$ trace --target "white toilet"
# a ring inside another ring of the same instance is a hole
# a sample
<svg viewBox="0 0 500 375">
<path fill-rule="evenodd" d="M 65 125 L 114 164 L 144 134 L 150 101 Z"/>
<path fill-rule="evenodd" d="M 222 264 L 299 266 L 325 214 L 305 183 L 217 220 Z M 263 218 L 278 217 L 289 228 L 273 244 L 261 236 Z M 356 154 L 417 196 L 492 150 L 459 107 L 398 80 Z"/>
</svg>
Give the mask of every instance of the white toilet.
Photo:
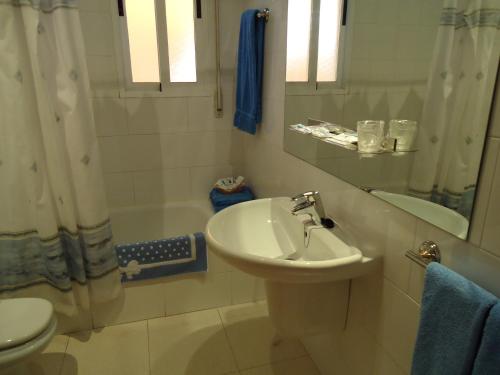
<svg viewBox="0 0 500 375">
<path fill-rule="evenodd" d="M 55 316 L 52 304 L 48 301 L 38 298 L 18 298 L 14 299 L 0 299 L 0 371 L 14 366 L 20 365 L 28 360 L 31 356 L 40 352 L 48 345 L 55 333 L 57 325 L 57 320 Z"/>
</svg>

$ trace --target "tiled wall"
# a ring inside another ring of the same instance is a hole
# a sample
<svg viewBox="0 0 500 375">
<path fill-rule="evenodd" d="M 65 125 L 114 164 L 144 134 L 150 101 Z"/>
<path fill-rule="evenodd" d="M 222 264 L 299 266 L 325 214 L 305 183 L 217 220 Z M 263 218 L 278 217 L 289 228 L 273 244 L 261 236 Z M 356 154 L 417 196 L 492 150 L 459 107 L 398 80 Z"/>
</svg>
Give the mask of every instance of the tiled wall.
<svg viewBox="0 0 500 375">
<path fill-rule="evenodd" d="M 245 152 L 244 171 L 260 197 L 289 195 L 308 190 L 315 189 L 321 191 L 327 212 L 341 225 L 355 234 L 365 255 L 384 255 L 384 267 L 379 273 L 353 280 L 351 305 L 347 330 L 340 332 L 326 332 L 322 335 L 304 340 L 308 349 L 324 374 L 363 374 L 394 375 L 409 374 L 410 363 L 419 319 L 420 299 L 423 283 L 423 270 L 404 256 L 406 250 L 417 247 L 423 240 L 434 240 L 440 245 L 443 255 L 443 263 L 500 296 L 500 217 L 498 213 L 500 194 L 499 124 L 498 116 L 490 134 L 487 163 L 484 169 L 482 186 L 481 199 L 478 205 L 482 210 L 485 222 L 476 241 L 479 247 L 460 240 L 290 155 L 283 152 L 284 95 L 285 61 L 285 0 L 265 1 L 248 1 L 248 6 L 267 6 L 273 9 L 271 19 L 268 25 L 266 45 L 264 120 L 257 136 L 244 136 Z M 404 0 L 406 6 L 417 6 L 420 0 Z"/>
<path fill-rule="evenodd" d="M 232 175 L 234 166 L 239 165 L 238 138 L 232 134 L 233 96 L 233 84 L 234 58 L 226 58 L 224 67 L 227 71 L 223 81 L 224 117 L 215 118 L 213 98 L 195 87 L 188 97 L 149 97 L 120 92 L 121 44 L 115 23 L 116 2 L 108 0 L 87 0 L 81 2 L 80 16 L 86 45 L 87 58 L 94 98 L 93 103 L 109 206 L 113 207 L 152 204 L 195 199 L 206 199 L 212 184 L 218 178 Z M 224 36 L 223 44 L 232 44 L 233 36 Z"/>
</svg>

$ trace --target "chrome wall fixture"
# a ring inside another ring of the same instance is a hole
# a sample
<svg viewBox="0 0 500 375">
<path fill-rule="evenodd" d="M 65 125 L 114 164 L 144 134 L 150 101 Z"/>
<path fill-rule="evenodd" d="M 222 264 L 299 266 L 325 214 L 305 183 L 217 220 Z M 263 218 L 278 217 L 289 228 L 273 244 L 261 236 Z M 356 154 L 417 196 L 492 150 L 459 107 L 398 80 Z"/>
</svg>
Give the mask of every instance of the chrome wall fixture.
<svg viewBox="0 0 500 375">
<path fill-rule="evenodd" d="M 407 251 L 405 255 L 407 257 L 425 268 L 429 263 L 434 262 L 441 263 L 441 255 L 440 250 L 437 244 L 432 241 L 424 241 L 419 247 L 417 251 L 411 250 Z"/>
<path fill-rule="evenodd" d="M 267 21 L 268 23 L 269 19 L 271 10 L 268 8 L 266 8 L 264 9 L 258 13 L 257 12 L 257 17 L 260 18 L 264 18 L 266 23 Z"/>
</svg>

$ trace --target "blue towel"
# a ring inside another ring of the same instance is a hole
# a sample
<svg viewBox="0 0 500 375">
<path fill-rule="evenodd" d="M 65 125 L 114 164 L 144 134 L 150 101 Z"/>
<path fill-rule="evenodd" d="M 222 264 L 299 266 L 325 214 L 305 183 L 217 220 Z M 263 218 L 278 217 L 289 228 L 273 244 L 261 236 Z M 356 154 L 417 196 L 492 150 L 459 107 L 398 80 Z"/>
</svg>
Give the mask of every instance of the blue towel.
<svg viewBox="0 0 500 375">
<path fill-rule="evenodd" d="M 257 18 L 257 14 L 260 10 L 252 9 L 244 12 L 241 17 L 238 54 L 238 65 L 236 99 L 236 112 L 234 118 L 234 125 L 241 130 L 255 135 L 257 125 L 262 121 L 262 93 L 265 21 L 264 18 Z"/>
<path fill-rule="evenodd" d="M 491 308 L 497 301 L 496 297 L 456 273 L 437 263 L 432 263 L 427 266 L 419 330 L 413 358 L 412 375 L 470 375 L 480 342 L 483 328 L 487 316 Z"/>
<path fill-rule="evenodd" d="M 235 204 L 256 199 L 252 191 L 249 187 L 244 187 L 243 190 L 237 193 L 225 194 L 219 191 L 214 188 L 210 193 L 210 199 L 212 203 L 214 209 L 217 213 L 223 209 Z"/>
<path fill-rule="evenodd" d="M 483 332 L 483 336 L 473 368 L 472 375 L 485 375 L 500 374 L 500 303 L 497 303 L 491 310 L 486 322 Z"/>
<path fill-rule="evenodd" d="M 119 269 L 122 275 L 122 282 L 151 279 L 185 273 L 198 272 L 207 271 L 206 241 L 203 233 L 195 233 L 195 234 L 176 237 L 165 239 L 148 241 L 126 244 L 120 244 L 115 247 L 118 259 Z"/>
</svg>

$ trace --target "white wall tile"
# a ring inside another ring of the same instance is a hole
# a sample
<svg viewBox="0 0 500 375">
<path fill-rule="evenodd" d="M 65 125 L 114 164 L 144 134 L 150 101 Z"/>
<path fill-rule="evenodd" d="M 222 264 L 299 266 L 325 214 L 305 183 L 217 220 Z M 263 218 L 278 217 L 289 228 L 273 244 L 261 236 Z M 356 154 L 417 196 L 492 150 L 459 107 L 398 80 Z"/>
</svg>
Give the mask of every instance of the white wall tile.
<svg viewBox="0 0 500 375">
<path fill-rule="evenodd" d="M 403 370 L 398 366 L 387 352 L 378 344 L 375 354 L 375 361 L 373 371 L 373 375 L 405 375 L 409 372 Z"/>
<path fill-rule="evenodd" d="M 162 153 L 163 166 L 171 168 L 176 167 L 184 167 L 205 166 L 226 165 L 230 162 L 232 146 L 231 141 L 231 131 L 219 131 L 217 132 L 202 132 L 179 134 L 166 135 L 166 134 L 161 135 Z"/>
<path fill-rule="evenodd" d="M 216 274 L 208 273 L 199 273 L 197 274 L 185 275 L 166 280 L 163 285 L 166 307 L 166 314 L 171 315 L 229 305 L 230 303 L 230 284 L 229 273 L 220 273 Z"/>
<path fill-rule="evenodd" d="M 409 373 L 420 316 L 420 310 L 418 304 L 398 289 L 393 286 L 390 282 L 384 282 L 384 288 L 390 295 L 390 306 L 388 312 L 384 315 L 382 328 L 379 339 L 383 347 L 391 356 L 394 360 L 405 372 Z"/>
<path fill-rule="evenodd" d="M 95 118 L 97 135 L 102 136 L 123 135 L 128 134 L 127 123 L 127 117 L 125 111 L 123 100 L 118 98 L 95 98 L 93 101 L 93 106 Z"/>
<path fill-rule="evenodd" d="M 126 101 L 129 129 L 130 133 L 135 134 L 170 133 L 187 131 L 188 122 L 187 103 L 188 98 L 128 98 Z"/>
<path fill-rule="evenodd" d="M 193 167 L 190 168 L 191 184 L 191 197 L 194 199 L 206 199 L 213 186 L 218 179 L 231 176 L 233 175 L 233 168 L 229 165 L 224 166 Z"/>
<path fill-rule="evenodd" d="M 161 169 L 161 157 L 160 140 L 158 136 L 152 135 L 131 135 L 129 136 L 122 136 L 100 137 L 99 140 L 100 151 L 102 156 L 103 168 L 105 172 L 114 172 L 133 171 Z"/>
<path fill-rule="evenodd" d="M 119 88 L 119 83 L 118 74 L 115 57 L 113 56 L 87 55 L 87 62 L 91 87 L 95 92 L 99 91 L 99 93 L 107 91 L 113 93 L 115 98 L 117 95 L 117 91 Z"/>
<path fill-rule="evenodd" d="M 203 131 L 226 130 L 230 129 L 232 125 L 232 120 L 234 115 L 232 90 L 231 92 L 223 91 L 223 117 L 218 119 L 215 115 L 215 105 L 213 96 L 207 97 L 191 97 L 186 100 L 188 100 L 189 130 L 192 131 Z"/>
<path fill-rule="evenodd" d="M 110 56 L 114 54 L 114 50 L 113 37 L 114 33 L 110 14 L 94 12 L 80 11 L 80 19 L 85 43 L 86 53 L 89 55 L 105 55 Z"/>
<path fill-rule="evenodd" d="M 133 172 L 135 199 L 137 205 L 146 205 L 156 203 L 164 203 L 177 201 L 181 201 L 189 199 L 190 182 L 189 175 L 189 170 L 186 168 L 179 168 L 175 169 L 169 169 L 149 171 Z"/>
<path fill-rule="evenodd" d="M 481 248 L 485 249 L 497 256 L 500 257 L 500 209 L 499 211 L 500 203 L 500 157 L 497 157 L 497 161 L 493 179 L 487 213 L 485 218 L 482 238 L 481 243 Z"/>
<path fill-rule="evenodd" d="M 108 205 L 112 207 L 132 206 L 135 202 L 134 198 L 133 173 L 105 173 L 104 176 L 104 180 L 105 186 Z"/>
<path fill-rule="evenodd" d="M 494 196 L 496 192 L 492 189 L 495 176 L 495 172 L 497 168 L 497 165 L 500 165 L 500 139 L 492 138 L 488 138 L 486 142 L 484 154 L 482 162 L 481 174 L 479 178 L 474 205 L 473 215 L 469 231 L 469 239 L 475 246 L 480 246 L 484 229 L 485 231 L 485 220 L 490 208 L 490 201 Z"/>
<path fill-rule="evenodd" d="M 93 306 L 92 312 L 94 327 L 99 327 L 155 318 L 165 315 L 164 295 L 161 284 L 134 283 L 130 284 L 123 288 L 123 292 L 118 298 L 111 301 Z"/>
<path fill-rule="evenodd" d="M 410 261 L 405 255 L 406 251 L 412 248 L 414 243 L 416 227 L 416 219 L 411 215 L 396 208 L 392 208 L 387 218 L 388 222 L 386 237 L 387 243 L 384 255 L 384 275 L 403 291 L 407 292 L 409 287 Z"/>
<path fill-rule="evenodd" d="M 425 273 L 425 268 L 418 264 L 412 261 L 410 272 L 410 280 L 408 294 L 410 297 L 418 303 L 421 304 L 422 294 L 423 294 Z"/>
</svg>

